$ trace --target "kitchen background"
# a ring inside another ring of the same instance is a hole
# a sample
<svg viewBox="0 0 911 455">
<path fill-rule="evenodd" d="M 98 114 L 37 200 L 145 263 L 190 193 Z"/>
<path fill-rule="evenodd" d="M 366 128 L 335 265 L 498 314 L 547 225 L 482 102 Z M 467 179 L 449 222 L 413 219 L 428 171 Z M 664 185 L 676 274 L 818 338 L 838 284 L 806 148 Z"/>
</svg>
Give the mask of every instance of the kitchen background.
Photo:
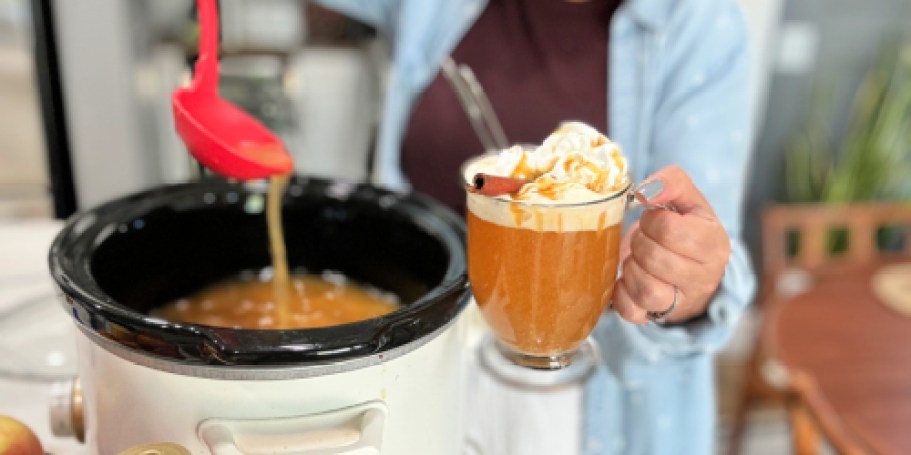
<svg viewBox="0 0 911 455">
<path fill-rule="evenodd" d="M 185 51 L 195 35 L 191 1 L 63 0 L 0 0 L 0 224 L 64 216 L 75 210 L 158 183 L 186 181 L 199 173 L 172 132 L 168 92 L 175 84 L 188 78 Z M 223 93 L 261 118 L 282 135 L 294 153 L 298 171 L 352 179 L 365 178 L 384 74 L 384 42 L 367 28 L 296 0 L 221 0 L 225 51 Z M 910 30 L 911 0 L 743 0 L 755 49 L 757 121 L 745 233 L 759 261 L 759 211 L 765 204 L 789 198 L 784 171 L 785 156 L 814 109 L 823 113 L 836 138 L 848 126 L 857 85 L 889 46 L 900 41 Z M 719 357 L 721 441 L 726 437 L 727 424 L 756 317 L 748 317 L 733 344 Z M 746 454 L 785 453 L 790 449 L 784 413 L 774 407 L 753 412 L 746 444 Z M 39 78 L 36 68 L 55 69 L 49 77 Z M 0 415 L 7 398 L 0 384 Z M 15 263 L 15 258 L 0 258 L 2 268 Z"/>
</svg>

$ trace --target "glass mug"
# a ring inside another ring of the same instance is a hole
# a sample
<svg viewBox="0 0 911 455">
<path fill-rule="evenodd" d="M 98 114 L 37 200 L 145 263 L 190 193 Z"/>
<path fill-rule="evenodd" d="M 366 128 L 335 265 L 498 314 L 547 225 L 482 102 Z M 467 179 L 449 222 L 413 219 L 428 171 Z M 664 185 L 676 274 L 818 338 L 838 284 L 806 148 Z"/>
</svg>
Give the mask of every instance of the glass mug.
<svg viewBox="0 0 911 455">
<path fill-rule="evenodd" d="M 623 223 L 629 201 L 636 201 L 631 196 L 632 181 L 627 177 L 622 189 L 585 202 L 560 204 L 507 200 L 470 191 L 470 184 L 466 182 L 467 208 L 466 212 L 469 279 L 475 299 L 493 335 L 481 344 L 481 360 L 502 377 L 520 382 L 531 377 L 527 374 L 507 370 L 510 364 L 537 370 L 565 370 L 559 384 L 576 379 L 591 371 L 597 358 L 597 346 L 588 338 L 610 300 L 616 283 Z M 472 164 L 490 155 L 472 159 L 462 167 L 463 177 L 470 183 L 473 176 L 466 175 Z"/>
</svg>

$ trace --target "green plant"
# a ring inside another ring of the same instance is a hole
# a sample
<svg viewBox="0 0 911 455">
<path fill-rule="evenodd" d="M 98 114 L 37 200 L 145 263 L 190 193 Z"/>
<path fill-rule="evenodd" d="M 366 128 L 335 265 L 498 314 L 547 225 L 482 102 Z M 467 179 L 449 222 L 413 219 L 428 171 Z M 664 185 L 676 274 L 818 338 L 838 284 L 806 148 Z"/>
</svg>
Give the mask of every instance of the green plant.
<svg viewBox="0 0 911 455">
<path fill-rule="evenodd" d="M 907 180 L 911 173 L 911 45 L 889 47 L 882 55 L 878 63 L 866 76 L 860 85 L 853 101 L 848 129 L 839 143 L 834 145 L 827 118 L 830 110 L 828 104 L 829 96 L 822 90 L 817 91 L 814 104 L 805 126 L 791 141 L 786 151 L 785 174 L 787 202 L 820 202 L 845 203 L 854 201 L 911 199 L 911 186 Z"/>
</svg>

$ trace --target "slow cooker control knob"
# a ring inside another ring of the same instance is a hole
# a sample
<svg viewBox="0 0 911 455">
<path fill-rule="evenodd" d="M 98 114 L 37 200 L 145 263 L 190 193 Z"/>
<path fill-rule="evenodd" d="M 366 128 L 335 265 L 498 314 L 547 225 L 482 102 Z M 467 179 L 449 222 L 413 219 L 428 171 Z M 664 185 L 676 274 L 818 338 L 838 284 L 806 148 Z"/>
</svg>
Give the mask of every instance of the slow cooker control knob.
<svg viewBox="0 0 911 455">
<path fill-rule="evenodd" d="M 85 434 L 82 390 L 78 377 L 72 379 L 55 383 L 51 388 L 50 405 L 50 421 L 52 432 L 55 436 L 64 437 L 75 437 L 78 441 L 83 442 Z"/>
</svg>

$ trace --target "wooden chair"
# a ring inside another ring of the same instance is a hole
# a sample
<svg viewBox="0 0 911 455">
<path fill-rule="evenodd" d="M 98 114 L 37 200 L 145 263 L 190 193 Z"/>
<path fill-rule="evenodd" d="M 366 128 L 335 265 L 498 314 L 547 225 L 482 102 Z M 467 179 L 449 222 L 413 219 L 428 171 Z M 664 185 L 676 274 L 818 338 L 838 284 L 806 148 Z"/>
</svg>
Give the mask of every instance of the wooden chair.
<svg viewBox="0 0 911 455">
<path fill-rule="evenodd" d="M 846 205 L 802 204 L 769 206 L 762 212 L 762 264 L 760 288 L 757 299 L 761 316 L 764 320 L 764 308 L 790 296 L 816 281 L 843 270 L 866 263 L 884 255 L 898 255 L 911 253 L 911 239 L 908 235 L 911 224 L 911 204 L 897 203 L 868 203 Z M 817 453 L 820 431 L 840 453 L 862 453 L 858 444 L 845 438 L 820 398 L 811 378 L 799 372 L 787 371 L 767 355 L 764 331 L 761 327 L 745 369 L 728 449 L 730 455 L 739 454 L 748 411 L 761 401 L 787 407 L 791 423 L 795 452 L 800 455 Z M 885 252 L 876 241 L 883 227 L 896 229 L 897 242 Z"/>
</svg>

